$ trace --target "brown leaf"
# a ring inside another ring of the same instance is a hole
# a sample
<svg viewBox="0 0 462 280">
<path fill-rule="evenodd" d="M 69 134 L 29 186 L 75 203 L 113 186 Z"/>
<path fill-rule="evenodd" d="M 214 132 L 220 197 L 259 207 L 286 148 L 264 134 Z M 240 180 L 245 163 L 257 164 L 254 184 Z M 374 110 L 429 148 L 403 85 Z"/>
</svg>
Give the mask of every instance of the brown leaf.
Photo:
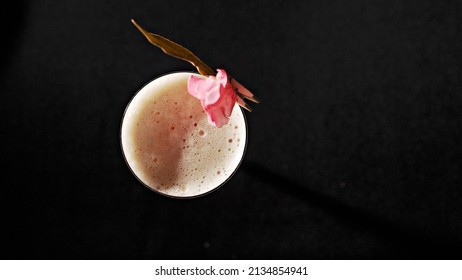
<svg viewBox="0 0 462 280">
<path fill-rule="evenodd" d="M 150 43 L 158 47 L 165 53 L 169 55 L 186 61 L 190 63 L 197 68 L 199 73 L 205 76 L 216 75 L 215 71 L 213 70 L 195 55 L 191 51 L 180 45 L 160 35 L 152 33 L 147 31 L 132 19 L 131 21 L 137 28 L 146 38 Z"/>
</svg>

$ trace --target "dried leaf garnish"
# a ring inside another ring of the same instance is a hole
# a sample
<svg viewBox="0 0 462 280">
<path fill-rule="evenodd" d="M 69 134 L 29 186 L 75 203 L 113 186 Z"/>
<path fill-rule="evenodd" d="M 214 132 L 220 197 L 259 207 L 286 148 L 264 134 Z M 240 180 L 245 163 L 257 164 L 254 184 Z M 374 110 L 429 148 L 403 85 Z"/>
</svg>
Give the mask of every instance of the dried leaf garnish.
<svg viewBox="0 0 462 280">
<path fill-rule="evenodd" d="M 195 55 L 191 51 L 184 47 L 160 35 L 152 33 L 147 31 L 132 19 L 131 21 L 137 28 L 146 38 L 150 43 L 158 47 L 166 54 L 188 62 L 195 66 L 200 74 L 206 76 L 215 75 L 216 72 Z"/>
</svg>

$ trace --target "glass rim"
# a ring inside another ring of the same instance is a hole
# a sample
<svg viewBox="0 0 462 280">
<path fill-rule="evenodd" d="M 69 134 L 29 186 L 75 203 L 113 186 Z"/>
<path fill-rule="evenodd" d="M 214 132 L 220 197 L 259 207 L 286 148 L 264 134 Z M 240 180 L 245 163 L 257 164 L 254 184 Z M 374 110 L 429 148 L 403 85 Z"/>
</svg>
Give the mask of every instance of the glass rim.
<svg viewBox="0 0 462 280">
<path fill-rule="evenodd" d="M 248 125 L 246 116 L 244 110 L 240 106 L 236 104 L 238 108 L 241 112 L 243 119 L 245 135 L 245 141 L 241 156 L 237 165 L 235 166 L 233 171 L 227 176 L 225 180 L 216 186 L 205 192 L 200 193 L 195 195 L 184 196 L 180 196 L 168 194 L 151 187 L 140 178 L 135 172 L 128 162 L 126 154 L 123 147 L 122 132 L 124 122 L 127 111 L 136 96 L 148 85 L 156 80 L 166 76 L 183 73 L 188 74 L 193 74 L 200 75 L 199 73 L 191 71 L 183 71 L 174 71 L 165 73 L 157 76 L 151 79 L 147 82 L 142 85 L 130 98 L 123 112 L 120 124 L 119 133 L 119 139 L 122 155 L 124 159 L 125 163 L 134 177 L 145 187 L 151 191 L 155 193 L 159 194 L 165 197 L 182 200 L 192 199 L 205 196 L 217 190 L 227 183 L 235 174 L 239 168 L 243 161 L 244 157 L 246 153 L 248 141 Z"/>
</svg>

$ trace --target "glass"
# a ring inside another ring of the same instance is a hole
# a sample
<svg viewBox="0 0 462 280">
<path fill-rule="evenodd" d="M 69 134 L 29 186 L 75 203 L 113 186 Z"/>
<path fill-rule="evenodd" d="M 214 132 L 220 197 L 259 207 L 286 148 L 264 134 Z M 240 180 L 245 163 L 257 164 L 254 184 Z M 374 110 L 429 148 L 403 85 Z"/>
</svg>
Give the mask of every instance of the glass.
<svg viewBox="0 0 462 280">
<path fill-rule="evenodd" d="M 242 161 L 247 146 L 247 122 L 243 111 L 236 103 L 228 124 L 220 128 L 210 125 L 198 99 L 191 96 L 187 91 L 187 81 L 192 72 L 175 72 L 158 77 L 146 84 L 135 94 L 126 107 L 122 120 L 120 135 L 122 152 L 129 169 L 140 182 L 154 192 L 170 197 L 181 198 L 192 198 L 208 194 L 225 184 L 234 174 Z"/>
</svg>

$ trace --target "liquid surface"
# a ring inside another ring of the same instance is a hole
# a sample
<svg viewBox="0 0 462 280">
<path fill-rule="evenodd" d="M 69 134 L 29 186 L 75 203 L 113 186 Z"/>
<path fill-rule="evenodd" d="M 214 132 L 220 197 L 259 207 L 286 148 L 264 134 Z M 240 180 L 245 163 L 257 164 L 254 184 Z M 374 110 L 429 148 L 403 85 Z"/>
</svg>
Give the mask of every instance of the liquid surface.
<svg viewBox="0 0 462 280">
<path fill-rule="evenodd" d="M 190 95 L 187 91 L 187 81 L 191 73 L 173 73 L 161 77 L 154 80 L 141 89 L 134 97 L 127 107 L 122 123 L 121 134 L 122 149 L 126 160 L 131 170 L 140 181 L 151 189 L 170 196 L 188 197 L 200 195 L 209 192 L 222 184 L 232 175 L 239 165 L 244 154 L 246 142 L 246 125 L 243 113 L 239 106 L 235 105 L 229 123 L 221 128 L 217 128 L 207 123 L 207 116 L 200 105 L 200 101 Z"/>
</svg>

